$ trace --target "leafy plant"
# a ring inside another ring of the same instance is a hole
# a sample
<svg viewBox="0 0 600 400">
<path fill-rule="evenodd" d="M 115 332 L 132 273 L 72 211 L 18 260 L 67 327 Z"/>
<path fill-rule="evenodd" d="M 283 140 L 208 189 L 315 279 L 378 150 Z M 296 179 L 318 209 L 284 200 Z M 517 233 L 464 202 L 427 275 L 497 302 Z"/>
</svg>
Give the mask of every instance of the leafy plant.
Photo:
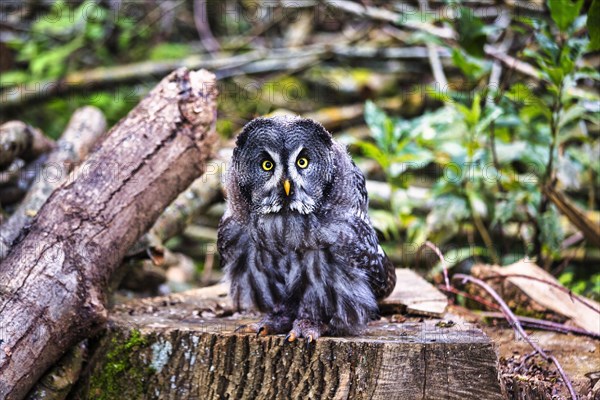
<svg viewBox="0 0 600 400">
<path fill-rule="evenodd" d="M 368 101 L 365 107 L 365 117 L 373 139 L 356 143 L 364 155 L 378 162 L 394 191 L 407 189 L 412 182 L 410 171 L 432 169 L 438 171 L 432 183 L 425 224 L 417 224 L 408 217 L 420 208 L 414 203 L 407 209 L 391 203 L 391 213 L 401 228 L 406 228 L 408 241 L 429 239 L 443 244 L 465 231 L 484 245 L 487 260 L 497 263 L 507 263 L 525 255 L 537 257 L 540 262 L 559 258 L 564 232 L 558 211 L 544 195 L 543 186 L 570 188 L 593 184 L 598 178 L 598 165 L 594 166 L 591 155 L 598 144 L 581 125 L 586 121 L 595 124 L 599 122 L 596 113 L 600 107 L 600 98 L 577 84 L 583 80 L 599 80 L 599 73 L 582 63 L 583 54 L 591 47 L 589 38 L 580 33 L 586 22 L 586 17 L 579 14 L 583 1 L 568 1 L 550 0 L 548 4 L 553 21 L 523 19 L 513 23 L 513 29 L 519 29 L 525 23 L 538 44 L 528 43 L 522 54 L 539 72 L 539 80 L 526 82 L 513 80 L 503 92 L 487 86 L 492 62 L 484 58 L 483 47 L 491 30 L 471 14 L 457 20 L 458 43 L 451 48 L 452 60 L 465 76 L 466 81 L 475 83 L 475 88 L 470 92 L 455 90 L 433 93 L 433 97 L 443 102 L 443 107 L 410 120 L 391 117 Z M 513 244 L 500 249 L 498 244 L 508 237 Z M 382 221 L 380 215 L 374 223 Z M 381 229 L 391 230 L 382 224 Z"/>
<path fill-rule="evenodd" d="M 5 43 L 14 51 L 18 69 L 0 73 L 0 88 L 5 88 L 15 85 L 29 85 L 33 88 L 44 87 L 65 76 L 69 72 L 115 64 L 124 61 L 135 61 L 148 55 L 150 44 L 147 40 L 153 30 L 143 21 L 136 21 L 124 11 L 132 8 L 115 11 L 98 2 L 71 3 L 63 1 L 57 1 L 52 3 L 46 12 L 36 16 L 27 31 L 13 37 Z M 110 92 L 102 90 L 92 92 L 81 90 L 67 96 L 52 98 L 46 103 L 23 108 L 18 117 L 42 128 L 50 137 L 57 138 L 64 128 L 69 117 L 76 108 L 89 104 L 97 106 L 102 109 L 111 124 L 117 121 L 135 105 L 143 92 L 133 87 L 120 87 L 118 92 Z M 157 51 L 155 58 L 166 52 Z"/>
</svg>

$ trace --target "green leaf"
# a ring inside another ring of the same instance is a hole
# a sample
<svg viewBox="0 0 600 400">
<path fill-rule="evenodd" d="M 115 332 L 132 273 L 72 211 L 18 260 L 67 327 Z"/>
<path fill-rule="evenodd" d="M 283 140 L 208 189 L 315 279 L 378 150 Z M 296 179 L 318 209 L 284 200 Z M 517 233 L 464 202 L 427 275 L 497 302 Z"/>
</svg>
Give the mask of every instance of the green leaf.
<svg viewBox="0 0 600 400">
<path fill-rule="evenodd" d="M 454 104 L 456 108 L 463 116 L 467 124 L 470 125 L 476 123 L 476 119 L 473 114 L 472 110 L 464 105 L 459 103 Z"/>
<path fill-rule="evenodd" d="M 193 50 L 191 49 L 189 45 L 181 43 L 161 43 L 153 47 L 149 55 L 149 60 L 157 60 L 176 59 L 183 58 L 191 54 L 194 54 Z"/>
<path fill-rule="evenodd" d="M 574 75 L 574 78 L 577 80 L 586 78 L 588 79 L 592 79 L 598 81 L 600 81 L 600 73 L 594 68 L 588 66 L 584 66 L 584 67 L 578 69 Z"/>
<path fill-rule="evenodd" d="M 487 115 L 479 121 L 475 127 L 476 134 L 478 134 L 486 130 L 492 122 L 496 121 L 504 112 L 501 107 L 492 106 L 485 109 Z"/>
<path fill-rule="evenodd" d="M 478 123 L 481 117 L 481 96 L 479 92 L 476 92 L 473 99 L 471 107 L 471 115 L 472 119 L 470 122 L 471 126 L 473 126 Z"/>
<path fill-rule="evenodd" d="M 458 41 L 461 47 L 465 49 L 470 54 L 477 57 L 483 58 L 485 54 L 483 48 L 487 40 L 485 24 L 467 8 L 462 8 L 460 12 L 460 16 L 457 22 L 457 28 L 459 35 Z"/>
<path fill-rule="evenodd" d="M 365 156 L 374 160 L 385 170 L 390 166 L 390 162 L 387 156 L 379 147 L 372 143 L 364 141 L 360 141 L 355 144 L 361 149 Z"/>
<path fill-rule="evenodd" d="M 388 148 L 388 140 L 387 142 L 389 126 L 389 118 L 384 111 L 377 106 L 372 101 L 368 100 L 365 105 L 365 109 L 364 113 L 366 122 L 370 129 L 374 138 L 381 148 Z"/>
<path fill-rule="evenodd" d="M 572 271 L 568 271 L 561 274 L 558 279 L 561 284 L 565 286 L 568 286 L 573 282 L 574 278 L 574 274 Z"/>
<path fill-rule="evenodd" d="M 393 214 L 386 210 L 381 210 L 369 209 L 369 215 L 374 227 L 381 232 L 382 232 L 386 240 L 397 239 L 400 235 L 398 228 L 398 224 L 396 219 Z"/>
<path fill-rule="evenodd" d="M 498 224 L 502 225 L 509 221 L 514 215 L 516 211 L 516 206 L 517 206 L 515 198 L 511 195 L 508 199 L 499 201 L 495 206 L 494 213 L 494 217 L 491 225 L 494 227 L 498 225 Z"/>
<path fill-rule="evenodd" d="M 83 45 L 83 37 L 78 37 L 66 44 L 43 53 L 31 61 L 30 66 L 31 73 L 35 77 L 44 77 L 42 76 L 53 78 L 60 76 L 66 69 L 66 60 L 69 56 Z"/>
<path fill-rule="evenodd" d="M 577 0 L 574 2 L 570 0 L 547 0 L 547 5 L 550 10 L 551 16 L 553 20 L 561 32 L 565 32 L 578 16 L 584 1 L 582 0 Z"/>
<path fill-rule="evenodd" d="M 564 78 L 564 73 L 562 69 L 558 67 L 548 67 L 545 71 L 548 77 L 550 82 L 554 83 L 558 87 L 563 80 Z"/>
<path fill-rule="evenodd" d="M 539 44 L 541 49 L 553 60 L 557 60 L 560 50 L 558 45 L 552 38 L 547 36 L 542 32 L 536 31 L 538 32 L 534 32 L 534 35 L 538 44 Z M 538 61 L 539 63 L 539 58 Z"/>
<path fill-rule="evenodd" d="M 487 217 L 488 212 L 486 203 L 481 195 L 478 191 L 468 189 L 466 192 L 469 202 L 469 206 L 473 214 L 479 216 L 483 218 Z"/>
<path fill-rule="evenodd" d="M 489 68 L 484 61 L 478 59 L 470 56 L 466 54 L 459 48 L 454 48 L 452 51 L 452 60 L 455 66 L 456 66 L 468 77 L 474 79 L 478 79 L 489 70 Z"/>
<path fill-rule="evenodd" d="M 540 228 L 541 239 L 544 245 L 546 245 L 551 252 L 555 252 L 559 250 L 564 237 L 557 210 L 552 204 L 547 211 L 540 216 L 538 221 Z"/>
<path fill-rule="evenodd" d="M 427 217 L 427 225 L 430 231 L 436 231 L 446 229 L 457 231 L 461 221 L 469 220 L 470 214 L 468 205 L 464 198 L 452 195 L 443 195 L 435 199 L 432 210 Z"/>
<path fill-rule="evenodd" d="M 505 96 L 514 102 L 526 104 L 532 102 L 535 97 L 535 95 L 528 86 L 522 83 L 516 83 L 510 87 Z"/>
<path fill-rule="evenodd" d="M 593 0 L 591 5 L 588 11 L 587 22 L 587 26 L 590 38 L 589 47 L 588 46 L 589 51 L 595 51 L 600 49 L 600 24 L 597 22 L 600 21 L 600 0 Z"/>
<path fill-rule="evenodd" d="M 561 112 L 558 123 L 558 128 L 560 129 L 572 122 L 582 119 L 586 113 L 586 109 L 578 104 L 572 106 L 565 111 Z"/>
<path fill-rule="evenodd" d="M 29 78 L 28 74 L 24 71 L 20 70 L 10 70 L 12 71 L 7 71 L 0 74 L 0 87 L 4 87 L 22 84 L 28 82 Z"/>
<path fill-rule="evenodd" d="M 509 163 L 517 160 L 522 157 L 527 150 L 527 142 L 515 140 L 508 143 L 506 143 L 499 141 L 496 144 L 496 153 L 500 163 Z"/>
</svg>

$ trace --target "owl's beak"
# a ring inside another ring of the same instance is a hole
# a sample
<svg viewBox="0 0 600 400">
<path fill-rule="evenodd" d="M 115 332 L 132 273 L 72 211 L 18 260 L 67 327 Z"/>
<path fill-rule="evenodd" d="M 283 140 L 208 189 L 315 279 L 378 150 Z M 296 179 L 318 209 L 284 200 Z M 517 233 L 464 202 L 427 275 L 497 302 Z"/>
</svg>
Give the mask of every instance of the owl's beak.
<svg viewBox="0 0 600 400">
<path fill-rule="evenodd" d="M 289 196 L 291 186 L 290 181 L 286 179 L 283 184 L 286 195 L 287 196 Z"/>
</svg>

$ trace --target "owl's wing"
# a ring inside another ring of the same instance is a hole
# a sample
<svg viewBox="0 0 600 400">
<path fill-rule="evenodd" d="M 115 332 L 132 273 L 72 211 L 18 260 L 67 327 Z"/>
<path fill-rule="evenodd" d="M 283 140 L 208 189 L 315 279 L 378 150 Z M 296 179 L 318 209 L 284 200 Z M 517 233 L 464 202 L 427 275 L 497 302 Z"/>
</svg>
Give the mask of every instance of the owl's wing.
<svg viewBox="0 0 600 400">
<path fill-rule="evenodd" d="M 347 231 L 349 233 L 342 235 L 339 239 L 338 245 L 342 248 L 339 253 L 349 255 L 347 262 L 350 268 L 358 268 L 365 271 L 369 281 L 370 286 L 377 299 L 382 299 L 388 296 L 395 287 L 396 281 L 395 268 L 379 244 L 377 236 L 375 231 L 368 220 L 360 217 L 351 217 L 346 221 Z"/>
<path fill-rule="evenodd" d="M 365 178 L 361 170 L 352 162 L 351 178 L 352 180 L 350 188 L 354 189 L 353 201 L 354 200 L 353 215 L 350 222 L 356 235 L 353 239 L 354 243 L 347 244 L 353 248 L 352 257 L 356 267 L 365 269 L 369 277 L 371 287 L 373 290 L 377 299 L 382 299 L 389 295 L 395 287 L 396 281 L 395 268 L 379 244 L 377 235 L 372 225 L 368 215 L 368 194 L 366 188 Z"/>
<path fill-rule="evenodd" d="M 220 221 L 218 229 L 217 246 L 221 259 L 221 263 L 228 281 L 230 282 L 230 294 L 236 308 L 239 309 L 243 302 L 241 298 L 243 293 L 240 286 L 240 278 L 244 273 L 246 269 L 246 263 L 243 254 L 244 248 L 243 244 L 248 241 L 247 233 L 243 226 L 234 218 L 226 214 Z"/>
</svg>

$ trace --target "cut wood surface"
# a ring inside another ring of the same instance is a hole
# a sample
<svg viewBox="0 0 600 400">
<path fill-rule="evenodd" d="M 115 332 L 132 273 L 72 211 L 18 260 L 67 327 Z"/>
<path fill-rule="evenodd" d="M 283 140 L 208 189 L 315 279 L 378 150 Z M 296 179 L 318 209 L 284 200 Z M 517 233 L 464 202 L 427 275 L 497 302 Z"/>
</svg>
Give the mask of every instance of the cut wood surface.
<svg viewBox="0 0 600 400">
<path fill-rule="evenodd" d="M 0 283 L 0 399 L 18 399 L 23 397 L 48 367 L 55 363 L 64 352 L 105 324 L 107 315 L 105 292 L 111 277 L 127 251 L 144 232 L 148 230 L 167 205 L 196 178 L 203 172 L 216 138 L 214 131 L 217 89 L 214 75 L 206 71 L 191 71 L 179 69 L 168 76 L 122 120 L 111 130 L 85 163 L 94 168 L 79 173 L 53 193 L 39 212 L 28 231 L 18 239 L 0 266 L 0 275 L 4 277 Z"/>
<path fill-rule="evenodd" d="M 423 278 L 413 271 L 408 269 L 396 268 L 397 284 L 393 292 L 385 299 L 379 302 L 382 314 L 406 313 L 423 316 L 429 316 L 438 318 L 442 318 L 445 314 L 445 310 L 448 304 L 447 297 Z M 227 283 L 220 283 L 220 284 L 198 289 L 192 290 L 186 292 L 186 298 L 199 299 L 219 299 L 219 306 L 228 312 L 234 312 L 232 304 L 227 296 L 229 287 Z M 178 299 L 176 293 L 173 298 Z"/>
<path fill-rule="evenodd" d="M 416 319 L 394 324 L 389 317 L 372 323 L 363 335 L 356 337 L 323 337 L 311 344 L 302 339 L 292 343 L 285 342 L 284 335 L 261 337 L 233 332 L 240 325 L 258 319 L 259 315 L 232 312 L 225 284 L 164 297 L 140 300 L 119 306 L 110 318 L 109 329 L 102 338 L 87 374 L 87 381 L 78 386 L 77 397 L 84 398 L 189 399 L 276 399 L 291 398 L 314 399 L 501 399 L 496 354 L 492 343 L 480 330 L 469 324 L 460 323 L 444 328 L 435 318 L 421 323 Z M 115 375 L 115 365 L 121 372 Z"/>
<path fill-rule="evenodd" d="M 406 269 L 396 269 L 397 283 L 395 288 L 389 297 L 380 302 L 380 307 L 383 313 L 406 313 L 441 318 L 445 313 L 446 308 L 448 304 L 448 300 L 446 296 L 412 270 Z"/>
</svg>

